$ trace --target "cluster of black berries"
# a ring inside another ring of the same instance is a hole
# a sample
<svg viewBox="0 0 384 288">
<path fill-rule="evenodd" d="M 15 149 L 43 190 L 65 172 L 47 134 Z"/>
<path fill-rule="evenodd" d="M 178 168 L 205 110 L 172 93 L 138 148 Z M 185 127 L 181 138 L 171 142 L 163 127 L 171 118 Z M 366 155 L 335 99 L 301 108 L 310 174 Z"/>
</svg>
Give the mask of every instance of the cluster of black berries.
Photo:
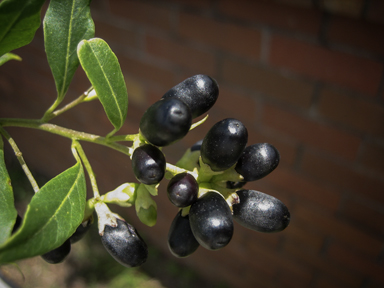
<svg viewBox="0 0 384 288">
<path fill-rule="evenodd" d="M 142 184 L 149 185 L 157 184 L 164 178 L 166 167 L 166 160 L 164 154 L 159 148 L 169 145 L 181 139 L 187 134 L 191 127 L 193 119 L 205 113 L 213 106 L 217 99 L 218 95 L 218 87 L 216 81 L 208 76 L 204 75 L 196 75 L 185 80 L 172 88 L 158 101 L 149 107 L 141 118 L 140 125 L 140 133 L 144 139 L 140 146 L 136 147 L 132 155 L 132 166 L 135 176 Z M 102 237 L 102 242 L 107 251 L 120 263 L 125 266 L 132 267 L 138 266 L 142 264 L 146 261 L 148 254 L 147 246 L 143 240 L 132 225 L 120 219 L 117 219 L 117 227 L 113 227 L 106 225 Z"/>
<path fill-rule="evenodd" d="M 167 194 L 170 201 L 180 209 L 169 228 L 168 245 L 172 254 L 178 257 L 185 257 L 193 253 L 200 245 L 209 250 L 217 250 L 226 246 L 232 238 L 234 229 L 233 220 L 250 229 L 261 232 L 276 232 L 285 229 L 289 225 L 290 217 L 288 209 L 280 200 L 258 191 L 242 189 L 247 182 L 258 180 L 272 172 L 278 165 L 280 158 L 279 152 L 271 144 L 261 143 L 248 146 L 248 130 L 238 119 L 228 118 L 214 124 L 203 139 L 191 147 L 176 165 L 184 172 L 174 173 L 167 186 Z M 165 177 L 167 163 L 161 148 L 182 139 L 190 130 L 193 119 L 207 112 L 216 102 L 219 92 L 218 86 L 215 80 L 205 75 L 197 75 L 183 81 L 168 91 L 162 98 L 147 109 L 140 121 L 140 141 L 133 145 L 132 166 L 136 178 L 145 186 L 156 185 Z M 146 261 L 148 254 L 147 246 L 133 226 L 113 214 L 107 217 L 115 219 L 102 225 L 101 240 L 107 251 L 121 264 L 130 267 L 139 266 Z M 62 246 L 42 256 L 46 260 L 54 264 L 69 253 L 70 242 L 66 241 Z M 62 257 L 57 256 L 56 250 L 69 252 L 61 252 Z"/>
<path fill-rule="evenodd" d="M 279 200 L 272 196 L 253 190 L 240 189 L 248 182 L 260 179 L 272 172 L 278 165 L 280 158 L 278 151 L 272 145 L 265 143 L 254 144 L 246 147 L 248 137 L 247 128 L 238 120 L 230 118 L 218 122 L 210 129 L 203 140 L 195 144 L 190 150 L 200 155 L 202 165 L 208 165 L 213 175 L 222 173 L 220 177 L 213 176 L 207 186 L 204 177 L 201 184 L 188 174 L 184 173 L 175 176 L 169 183 L 167 191 L 171 202 L 180 207 L 190 206 L 188 215 L 183 216 L 183 210 L 179 211 L 172 223 L 168 237 L 168 245 L 174 256 L 185 257 L 193 253 L 200 245 L 209 250 L 217 250 L 224 247 L 230 242 L 234 230 L 233 219 L 242 225 L 250 229 L 261 232 L 277 232 L 286 228 L 290 220 L 290 215 L 286 206 Z M 216 188 L 217 191 L 207 191 L 198 197 L 199 186 Z"/>
<path fill-rule="evenodd" d="M 247 128 L 238 120 L 229 118 L 216 123 L 201 141 L 190 148 L 189 161 L 183 168 L 189 171 L 175 175 L 170 181 L 167 188 L 168 199 L 176 206 L 181 208 L 171 225 L 168 237 L 168 245 L 174 256 L 185 257 L 193 253 L 200 245 L 210 250 L 220 249 L 229 243 L 233 234 L 233 219 L 245 227 L 262 232 L 276 232 L 284 229 L 289 225 L 290 216 L 287 207 L 279 200 L 269 195 L 257 191 L 241 189 L 246 182 L 258 180 L 270 173 L 277 167 L 280 159 L 279 152 L 272 145 L 265 143 L 254 144 L 247 147 L 248 135 Z M 166 163 L 165 158 L 159 147 L 167 146 L 184 137 L 190 129 L 192 120 L 208 111 L 217 100 L 219 89 L 215 80 L 205 75 L 196 75 L 180 83 L 167 92 L 162 98 L 147 109 L 140 122 L 140 132 L 148 143 L 135 149 L 132 159 L 133 170 L 137 179 L 141 182 L 148 185 L 159 183 L 164 178 Z M 200 164 L 209 168 L 201 169 Z M 222 173 L 222 178 L 214 177 Z M 205 193 L 201 191 L 201 187 L 205 187 Z M 211 192 L 206 187 L 213 187 Z M 196 159 L 200 159 L 200 163 Z"/>
</svg>

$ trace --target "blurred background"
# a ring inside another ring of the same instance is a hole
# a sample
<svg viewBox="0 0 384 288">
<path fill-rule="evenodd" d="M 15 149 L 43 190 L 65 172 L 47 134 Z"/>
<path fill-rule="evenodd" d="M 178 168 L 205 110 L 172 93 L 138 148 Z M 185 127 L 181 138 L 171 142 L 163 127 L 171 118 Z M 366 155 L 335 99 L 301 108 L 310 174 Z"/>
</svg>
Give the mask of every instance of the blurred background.
<svg viewBox="0 0 384 288">
<path fill-rule="evenodd" d="M 168 162 L 175 163 L 187 148 L 202 138 L 214 123 L 228 117 L 237 118 L 245 124 L 249 133 L 249 144 L 268 141 L 281 152 L 280 166 L 264 179 L 247 184 L 247 188 L 262 191 L 283 201 L 291 211 L 291 224 L 285 231 L 274 234 L 260 234 L 236 225 L 234 236 L 230 244 L 220 251 L 210 251 L 200 248 L 188 258 L 178 259 L 172 256 L 167 247 L 168 229 L 178 209 L 170 204 L 165 194 L 166 180 L 155 200 L 158 204 L 158 223 L 150 229 L 140 223 L 133 209 L 111 207 L 136 227 L 152 249 L 150 259 L 139 269 L 123 269 L 102 249 L 96 230 L 92 231 L 82 243 L 74 245 L 70 258 L 62 264 L 48 266 L 38 257 L 19 263 L 25 277 L 24 281 L 15 267 L 2 267 L 1 271 L 23 287 L 317 287 L 345 287 L 376 288 L 384 286 L 384 81 L 383 73 L 384 53 L 384 0 L 236 0 L 161 0 L 155 1 L 93 0 L 91 5 L 96 27 L 96 36 L 105 39 L 118 57 L 127 85 L 129 97 L 128 119 L 119 134 L 137 133 L 140 119 L 145 110 L 174 85 L 195 74 L 206 74 L 216 79 L 220 87 L 219 99 L 210 111 L 207 122 L 191 132 L 180 142 L 164 149 Z M 10 61 L 0 68 L 0 117 L 40 118 L 55 99 L 55 86 L 44 52 L 43 33 L 40 27 L 32 44 L 15 51 L 24 61 Z M 48 133 L 19 128 L 6 128 L 16 141 L 33 173 L 43 182 L 75 164 L 70 149 L 70 141 Z M 106 192 L 128 181 L 135 181 L 128 157 L 117 152 L 84 142 L 84 148 L 96 173 L 100 190 Z M 95 101 L 77 106 L 51 122 L 73 129 L 104 135 L 113 129 L 105 115 L 100 103 Z M 81 94 L 91 85 L 80 68 L 69 89 L 66 104 Z M 21 212 L 30 193 L 14 171 L 15 194 Z M 145 282 L 117 285 L 118 278 L 133 274 L 142 275 Z M 8 167 L 18 166 L 8 146 Z M 35 281 L 49 281 L 42 286 Z"/>
</svg>

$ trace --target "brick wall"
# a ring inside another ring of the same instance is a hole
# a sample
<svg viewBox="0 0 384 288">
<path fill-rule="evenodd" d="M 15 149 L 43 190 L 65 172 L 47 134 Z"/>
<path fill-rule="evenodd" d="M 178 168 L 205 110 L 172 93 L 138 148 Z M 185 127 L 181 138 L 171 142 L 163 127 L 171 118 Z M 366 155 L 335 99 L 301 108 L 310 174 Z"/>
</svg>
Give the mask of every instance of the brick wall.
<svg viewBox="0 0 384 288">
<path fill-rule="evenodd" d="M 249 143 L 268 142 L 276 146 L 281 154 L 281 165 L 269 176 L 247 186 L 275 196 L 285 202 L 291 212 L 291 224 L 284 232 L 270 235 L 251 232 L 236 224 L 234 238 L 227 247 L 217 252 L 200 249 L 192 256 L 178 261 L 194 268 L 210 281 L 224 281 L 231 287 L 382 287 L 384 283 L 384 177 L 384 82 L 383 78 L 384 44 L 384 2 L 379 0 L 302 0 L 248 1 L 170 0 L 154 1 L 94 0 L 92 4 L 97 36 L 106 40 L 117 55 L 126 79 L 130 97 L 129 117 L 121 133 L 135 133 L 141 116 L 147 107 L 158 99 L 171 87 L 190 76 L 202 73 L 215 77 L 220 86 L 220 96 L 206 124 L 194 130 L 181 142 L 165 149 L 168 160 L 174 163 L 187 147 L 204 136 L 206 131 L 217 121 L 229 117 L 237 118 L 247 125 L 250 136 Z M 53 100 L 55 89 L 43 50 L 41 29 L 32 44 L 17 51 L 25 60 L 6 64 L 0 70 L 1 117 L 40 117 Z M 51 175 L 58 173 L 73 163 L 68 141 L 40 132 L 13 128 L 8 131 L 13 135 L 31 166 L 38 170 Z M 84 144 L 98 177 L 101 190 L 107 191 L 126 181 L 134 181 L 128 159 L 116 152 Z M 79 106 L 53 121 L 58 124 L 100 134 L 108 133 L 112 127 L 104 115 L 100 103 L 93 102 Z M 138 222 L 133 210 L 118 210 L 142 231 L 150 242 L 167 253 L 166 237 L 170 223 L 178 210 L 168 202 L 163 191 L 157 199 L 159 206 L 159 223 L 149 230 Z M 69 91 L 69 98 L 73 98 L 88 88 L 89 83 L 80 69 Z"/>
</svg>

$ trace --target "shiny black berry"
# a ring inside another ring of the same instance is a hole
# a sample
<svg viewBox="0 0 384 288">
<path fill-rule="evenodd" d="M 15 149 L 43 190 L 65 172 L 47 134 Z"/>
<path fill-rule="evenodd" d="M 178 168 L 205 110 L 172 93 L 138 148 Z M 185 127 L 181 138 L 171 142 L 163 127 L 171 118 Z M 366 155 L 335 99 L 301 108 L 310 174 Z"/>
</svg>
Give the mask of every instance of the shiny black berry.
<svg viewBox="0 0 384 288">
<path fill-rule="evenodd" d="M 245 148 L 236 165 L 235 169 L 239 174 L 243 176 L 245 181 L 254 181 L 260 179 L 264 177 L 273 171 L 278 165 L 280 160 L 280 156 L 278 151 L 275 147 L 270 144 L 266 143 L 258 143 Z"/>
<path fill-rule="evenodd" d="M 203 139 L 200 140 L 196 142 L 196 143 L 192 145 L 190 149 L 192 151 L 190 152 L 196 151 L 200 151 L 203 141 Z"/>
<path fill-rule="evenodd" d="M 140 130 L 143 136 L 152 144 L 160 147 L 169 145 L 184 137 L 189 131 L 192 121 L 192 116 L 189 107 L 182 101 L 176 98 L 166 98 L 158 101 L 149 107 L 141 118 L 140 125 Z"/>
<path fill-rule="evenodd" d="M 197 182 L 195 178 L 191 174 L 187 173 L 181 173 L 174 176 L 169 182 L 167 188 L 167 194 L 169 199 L 175 206 L 180 207 L 186 207 L 190 205 L 197 200 L 197 198 L 199 187 Z"/>
<path fill-rule="evenodd" d="M 199 245 L 198 241 L 195 238 L 190 228 L 189 215 L 184 216 L 186 217 L 181 216 L 181 209 L 174 219 L 170 227 L 168 235 L 168 246 L 172 254 L 177 257 L 186 257 L 190 255 L 198 249 Z"/>
<path fill-rule="evenodd" d="M 69 239 L 71 244 L 73 244 L 77 242 L 82 239 L 89 229 L 92 223 L 91 219 L 90 218 L 79 225 L 75 232 L 71 236 Z"/>
<path fill-rule="evenodd" d="M 238 120 L 232 118 L 228 118 L 218 122 L 209 130 L 204 139 L 201 148 L 201 156 L 204 163 L 209 165 L 213 171 L 222 171 L 228 169 L 236 163 L 246 146 L 248 138 L 248 133 L 246 127 Z"/>
<path fill-rule="evenodd" d="M 215 192 L 208 192 L 201 197 L 194 203 L 191 206 L 189 214 L 189 218 L 191 229 L 196 239 L 200 245 L 209 250 L 216 250 L 225 247 L 230 241 L 232 237 L 234 228 L 231 211 L 226 201 L 222 196 Z"/>
<path fill-rule="evenodd" d="M 189 78 L 178 84 L 165 93 L 162 98 L 164 99 L 173 98 L 177 98 L 183 101 L 190 109 L 192 114 L 192 118 L 195 118 L 203 114 L 209 110 L 215 103 L 217 99 L 219 94 L 219 90 L 217 82 L 212 78 L 206 75 L 196 75 Z"/>
<path fill-rule="evenodd" d="M 114 259 L 121 264 L 127 267 L 134 267 L 142 265 L 146 260 L 148 255 L 148 251 L 146 243 L 143 240 L 132 225 L 122 220 L 118 219 L 117 220 L 118 227 L 105 226 L 104 233 L 101 237 L 101 241 L 105 248 Z"/>
<path fill-rule="evenodd" d="M 240 199 L 240 203 L 233 205 L 233 219 L 243 226 L 249 229 L 261 232 L 276 232 L 284 230 L 289 225 L 290 219 L 290 214 L 287 207 L 278 199 L 270 195 L 254 190 L 239 190 L 237 193 Z"/>
<path fill-rule="evenodd" d="M 71 244 L 69 239 L 67 239 L 62 245 L 57 248 L 50 251 L 40 256 L 45 260 L 45 261 L 51 264 L 57 264 L 63 262 L 64 260 L 69 254 L 71 250 Z"/>
<path fill-rule="evenodd" d="M 163 178 L 165 173 L 166 161 L 163 153 L 156 147 L 150 144 L 145 144 L 135 149 L 132 156 L 132 166 L 135 177 L 142 183 L 148 185 L 156 184 L 160 182 Z"/>
</svg>

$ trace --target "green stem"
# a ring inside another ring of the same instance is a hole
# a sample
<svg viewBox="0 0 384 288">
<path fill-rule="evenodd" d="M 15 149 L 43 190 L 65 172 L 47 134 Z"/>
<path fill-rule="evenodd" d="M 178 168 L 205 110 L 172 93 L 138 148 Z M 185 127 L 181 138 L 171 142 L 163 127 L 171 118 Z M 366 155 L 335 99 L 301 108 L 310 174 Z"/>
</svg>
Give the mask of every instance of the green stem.
<svg viewBox="0 0 384 288">
<path fill-rule="evenodd" d="M 19 127 L 32 128 L 45 131 L 65 137 L 74 140 L 85 141 L 94 143 L 106 146 L 123 153 L 129 156 L 133 153 L 132 149 L 126 146 L 116 143 L 112 142 L 108 139 L 99 135 L 91 134 L 70 129 L 59 126 L 54 124 L 46 123 L 42 122 L 41 120 L 21 119 L 0 118 L 0 126 L 4 127 L 9 126 Z"/>
<path fill-rule="evenodd" d="M 139 137 L 139 133 L 135 134 L 121 135 L 112 136 L 108 138 L 108 141 L 112 142 L 127 141 L 134 141 Z"/>
<path fill-rule="evenodd" d="M 96 198 L 97 200 L 100 196 L 100 195 L 96 179 L 95 175 L 88 159 L 81 145 L 78 141 L 74 140 L 73 139 L 72 145 L 76 150 L 82 161 L 87 171 L 91 184 L 95 200 Z"/>
<path fill-rule="evenodd" d="M 16 143 L 13 139 L 8 133 L 7 131 L 0 126 L 0 132 L 7 140 L 10 144 L 22 168 L 29 181 L 32 186 L 35 193 L 36 193 L 40 190 L 38 185 L 27 165 L 23 157 L 22 158 L 22 153 L 19 149 Z"/>
<path fill-rule="evenodd" d="M 66 105 L 62 108 L 55 111 L 55 110 L 63 100 L 63 97 L 58 97 L 51 107 L 47 110 L 41 120 L 43 122 L 47 122 L 55 117 L 56 117 L 83 102 L 93 88 L 94 87 L 90 87 L 90 88 L 74 100 Z"/>
</svg>

